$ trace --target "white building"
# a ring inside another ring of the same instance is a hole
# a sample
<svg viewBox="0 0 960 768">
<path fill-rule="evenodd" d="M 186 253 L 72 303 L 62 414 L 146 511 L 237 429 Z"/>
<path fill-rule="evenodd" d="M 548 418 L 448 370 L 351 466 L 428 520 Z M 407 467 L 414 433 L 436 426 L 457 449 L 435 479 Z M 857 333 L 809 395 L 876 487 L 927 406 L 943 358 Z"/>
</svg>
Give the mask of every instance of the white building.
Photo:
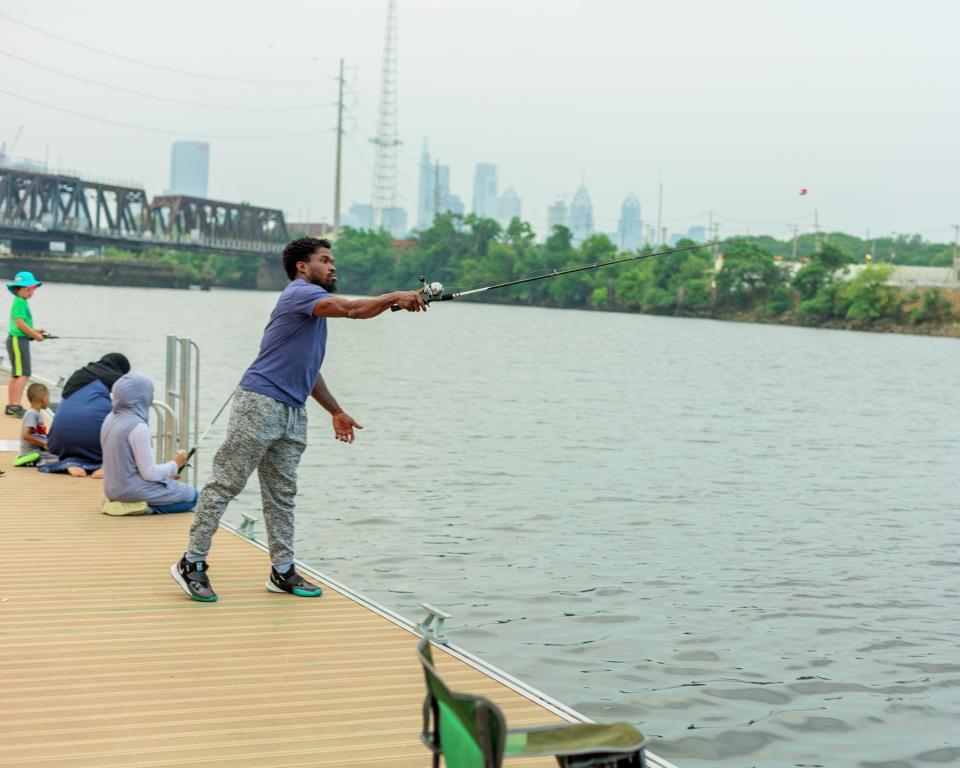
<svg viewBox="0 0 960 768">
<path fill-rule="evenodd" d="M 554 204 L 548 207 L 547 214 L 547 231 L 544 237 L 550 237 L 553 231 L 556 226 L 568 226 L 567 206 L 563 199 L 558 199 Z"/>
<path fill-rule="evenodd" d="M 367 204 L 353 203 L 346 216 L 344 216 L 343 224 L 354 229 L 363 230 L 374 230 L 376 211 L 372 204 Z"/>
<path fill-rule="evenodd" d="M 177 141 L 172 144 L 171 156 L 170 193 L 175 194 L 204 198 L 208 197 L 208 185 L 210 144 L 206 142 L 186 141 Z"/>
<path fill-rule="evenodd" d="M 498 196 L 497 203 L 496 219 L 502 227 L 506 228 L 514 218 L 521 218 L 522 214 L 522 204 L 521 200 L 513 188 L 507 188 L 502 195 Z"/>
<path fill-rule="evenodd" d="M 497 218 L 497 166 L 489 163 L 477 163 L 475 172 L 472 207 L 472 212 L 480 217 L 489 218 Z"/>
<path fill-rule="evenodd" d="M 592 202 L 585 185 L 581 184 L 577 190 L 571 203 L 568 216 L 569 223 L 568 225 L 573 235 L 573 240 L 577 245 L 593 235 L 593 215 Z"/>
<path fill-rule="evenodd" d="M 407 225 L 407 215 L 405 209 L 398 207 L 386 207 L 381 210 L 381 228 L 388 232 L 395 238 L 403 238 L 408 234 Z"/>
<path fill-rule="evenodd" d="M 419 169 L 418 205 L 417 218 L 417 228 L 422 230 L 430 227 L 433 221 L 435 213 L 435 183 L 436 171 L 427 147 L 427 141 L 425 137 L 423 144 Z"/>
<path fill-rule="evenodd" d="M 620 251 L 632 251 L 638 249 L 643 243 L 643 225 L 641 217 L 641 205 L 635 194 L 630 193 L 622 203 L 621 212 L 615 242 Z"/>
</svg>

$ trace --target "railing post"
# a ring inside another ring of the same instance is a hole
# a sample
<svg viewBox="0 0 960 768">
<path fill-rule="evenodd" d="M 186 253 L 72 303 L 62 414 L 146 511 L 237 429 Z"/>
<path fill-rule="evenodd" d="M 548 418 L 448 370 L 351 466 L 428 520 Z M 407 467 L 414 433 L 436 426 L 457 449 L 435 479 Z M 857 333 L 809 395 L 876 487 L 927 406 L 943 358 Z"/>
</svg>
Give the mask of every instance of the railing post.
<svg viewBox="0 0 960 768">
<path fill-rule="evenodd" d="M 195 351 L 195 367 L 192 372 L 194 383 L 193 397 L 192 401 L 193 417 L 193 441 L 197 440 L 200 436 L 199 415 L 200 389 L 200 348 L 191 338 L 188 342 L 189 347 Z M 199 449 L 194 456 L 192 470 L 195 485 L 199 485 Z"/>
<path fill-rule="evenodd" d="M 179 424 L 178 433 L 178 450 L 190 450 L 190 413 L 192 396 L 191 387 L 191 343 L 189 339 L 180 338 L 179 342 L 180 348 L 178 402 L 178 407 L 177 411 Z M 187 481 L 190 470 L 184 470 L 184 480 Z"/>
</svg>

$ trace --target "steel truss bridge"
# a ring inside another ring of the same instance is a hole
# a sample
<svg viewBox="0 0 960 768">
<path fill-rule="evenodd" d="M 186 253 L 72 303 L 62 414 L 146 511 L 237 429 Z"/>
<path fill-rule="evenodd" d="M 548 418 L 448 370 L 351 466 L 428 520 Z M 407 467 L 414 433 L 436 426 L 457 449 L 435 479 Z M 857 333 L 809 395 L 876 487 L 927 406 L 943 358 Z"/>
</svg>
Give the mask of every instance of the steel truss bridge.
<svg viewBox="0 0 960 768">
<path fill-rule="evenodd" d="M 51 243 L 62 243 L 62 249 L 70 253 L 79 249 L 112 246 L 137 251 L 156 247 L 262 256 L 272 256 L 280 253 L 289 236 L 282 211 L 240 204 L 179 195 L 158 196 L 149 201 L 143 188 L 112 183 L 86 180 L 76 176 L 0 167 L 0 239 L 9 240 L 13 252 L 51 251 Z"/>
</svg>

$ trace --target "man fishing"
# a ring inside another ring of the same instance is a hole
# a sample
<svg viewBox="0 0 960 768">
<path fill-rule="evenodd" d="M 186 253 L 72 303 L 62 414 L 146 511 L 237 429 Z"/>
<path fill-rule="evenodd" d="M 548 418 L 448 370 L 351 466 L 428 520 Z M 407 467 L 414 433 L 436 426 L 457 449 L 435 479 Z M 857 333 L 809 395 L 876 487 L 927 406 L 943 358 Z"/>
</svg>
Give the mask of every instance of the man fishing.
<svg viewBox="0 0 960 768">
<path fill-rule="evenodd" d="M 310 395 L 331 415 L 336 440 L 351 444 L 360 425 L 339 406 L 320 373 L 327 336 L 327 318 L 344 317 L 362 320 L 375 317 L 394 306 L 416 313 L 428 307 L 419 291 L 394 292 L 371 298 L 351 299 L 332 295 L 336 289 L 336 269 L 330 241 L 306 236 L 289 243 L 283 251 L 283 265 L 290 282 L 280 295 L 263 334 L 259 354 L 244 374 L 234 395 L 226 438 L 214 457 L 211 479 L 201 491 L 186 553 L 170 568 L 173 578 L 194 601 L 215 602 L 218 598 L 209 580 L 206 560 L 214 535 L 228 504 L 244 487 L 253 470 L 258 470 L 272 569 L 265 588 L 272 592 L 283 592 L 302 597 L 319 597 L 323 590 L 298 574 L 294 565 L 294 515 L 297 468 L 306 444 L 307 422 L 305 404 Z"/>
</svg>

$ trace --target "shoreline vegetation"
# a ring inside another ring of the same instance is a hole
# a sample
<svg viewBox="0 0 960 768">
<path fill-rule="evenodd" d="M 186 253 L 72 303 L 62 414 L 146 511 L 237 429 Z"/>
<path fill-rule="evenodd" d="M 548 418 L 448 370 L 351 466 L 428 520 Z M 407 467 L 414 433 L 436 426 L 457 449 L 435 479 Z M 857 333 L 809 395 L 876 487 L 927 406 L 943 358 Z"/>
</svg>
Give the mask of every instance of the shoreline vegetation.
<svg viewBox="0 0 960 768">
<path fill-rule="evenodd" d="M 960 292 L 938 287 L 903 288 L 886 284 L 897 265 L 952 268 L 954 245 L 926 242 L 919 235 L 877 238 L 868 242 L 843 232 L 805 235 L 784 242 L 768 236 L 726 238 L 715 250 L 703 247 L 517 286 L 476 298 L 491 303 L 631 312 L 825 328 L 960 337 Z M 408 240 L 394 241 L 387 233 L 346 229 L 335 243 L 339 272 L 345 291 L 376 294 L 400 286 L 413 285 L 420 274 L 451 289 L 467 289 L 574 266 L 610 260 L 622 255 L 607 235 L 592 235 L 577 246 L 568 227 L 556 227 L 542 244 L 529 224 L 516 218 L 504 229 L 491 219 L 445 214 L 437 217 L 432 226 Z M 654 254 L 660 249 L 645 247 L 635 253 Z M 694 245 L 693 241 L 681 240 L 677 246 Z"/>
<path fill-rule="evenodd" d="M 651 258 L 529 283 L 471 299 L 490 303 L 627 312 L 825 328 L 960 337 L 960 291 L 944 287 L 888 285 L 895 266 L 953 267 L 954 245 L 925 241 L 918 235 L 900 235 L 864 240 L 845 233 L 831 232 L 783 241 L 767 236 L 732 236 L 713 248 L 706 246 L 675 254 L 654 255 L 667 248 L 643 247 L 634 252 Z M 418 275 L 444 284 L 448 290 L 462 290 L 625 256 L 606 235 L 596 234 L 576 245 L 570 229 L 557 225 L 542 244 L 529 224 L 516 218 L 505 229 L 492 219 L 446 214 L 437 216 L 432 226 L 400 241 L 383 231 L 343 229 L 335 245 L 341 289 L 352 294 L 376 294 L 402 287 L 416 288 Z M 107 247 L 101 260 L 159 262 L 182 270 L 190 282 L 232 288 L 254 288 L 261 260 L 238 256 L 152 249 L 138 254 Z M 682 239 L 677 246 L 696 245 Z"/>
</svg>

